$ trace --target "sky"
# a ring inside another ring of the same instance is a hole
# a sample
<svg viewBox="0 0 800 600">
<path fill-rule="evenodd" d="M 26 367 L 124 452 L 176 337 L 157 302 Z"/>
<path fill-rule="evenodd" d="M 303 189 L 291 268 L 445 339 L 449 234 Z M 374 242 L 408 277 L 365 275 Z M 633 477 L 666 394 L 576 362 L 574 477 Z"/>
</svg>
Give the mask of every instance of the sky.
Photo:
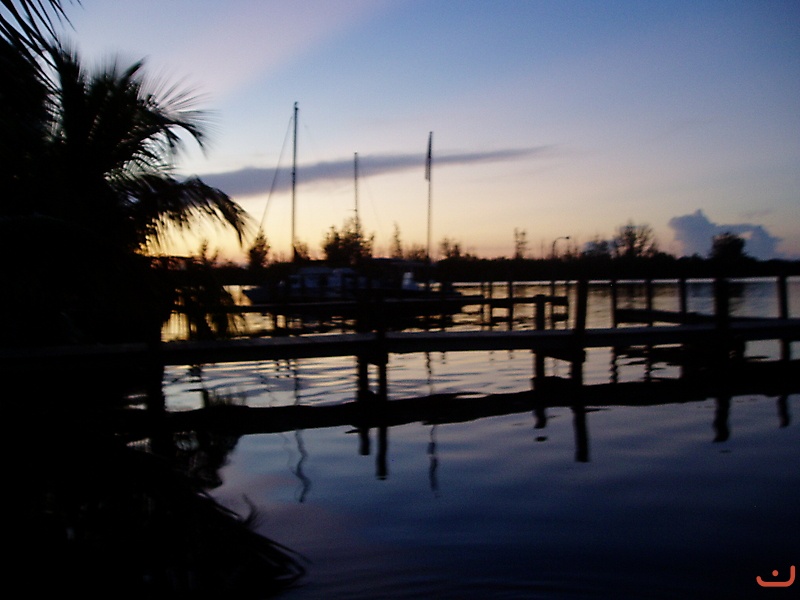
<svg viewBox="0 0 800 600">
<path fill-rule="evenodd" d="M 557 0 L 279 0 L 84 0 L 67 8 L 72 25 L 65 35 L 89 62 L 146 60 L 148 74 L 195 90 L 213 117 L 210 145 L 203 151 L 192 147 L 176 166 L 182 176 L 196 175 L 230 195 L 250 213 L 255 227 L 262 226 L 276 256 L 288 257 L 293 213 L 297 238 L 318 255 L 325 232 L 357 214 L 379 254 L 388 252 L 396 229 L 404 245 L 426 246 L 429 208 L 434 251 L 444 237 L 458 242 L 465 251 L 488 258 L 513 254 L 515 229 L 525 233 L 531 258 L 609 238 L 627 222 L 652 226 L 662 250 L 678 255 L 708 254 L 713 236 L 728 230 L 747 239 L 745 251 L 758 258 L 800 258 L 800 1 Z M 244 255 L 234 236 L 213 228 L 175 242 L 176 253 L 197 246 L 203 237 L 225 257 L 237 261 Z M 293 106 L 298 105 L 294 212 L 292 198 Z M 433 139 L 431 179 L 424 175 L 430 133 Z"/>
</svg>

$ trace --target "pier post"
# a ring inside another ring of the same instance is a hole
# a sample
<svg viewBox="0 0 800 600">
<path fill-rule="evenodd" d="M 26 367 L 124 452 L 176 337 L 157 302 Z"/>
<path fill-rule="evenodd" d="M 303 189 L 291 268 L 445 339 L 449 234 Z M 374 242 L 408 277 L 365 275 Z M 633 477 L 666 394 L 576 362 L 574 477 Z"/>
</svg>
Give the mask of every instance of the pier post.
<svg viewBox="0 0 800 600">
<path fill-rule="evenodd" d="M 714 280 L 715 323 L 720 332 L 728 330 L 730 316 L 729 313 L 729 289 L 727 279 L 723 277 L 719 277 Z"/>
<path fill-rule="evenodd" d="M 648 313 L 647 321 L 647 325 L 651 327 L 653 326 L 654 322 L 652 314 L 654 304 L 653 303 L 653 284 L 651 279 L 647 278 L 645 281 L 645 297 L 646 309 Z"/>
<path fill-rule="evenodd" d="M 727 278 L 723 277 L 719 277 L 714 280 L 714 292 L 716 339 L 714 345 L 714 366 L 718 371 L 717 376 L 723 379 L 728 368 L 731 355 L 732 346 L 729 327 L 730 323 L 730 308 L 729 285 Z"/>
<path fill-rule="evenodd" d="M 777 282 L 778 288 L 779 318 L 784 320 L 789 318 L 788 287 L 786 274 L 780 274 Z M 781 340 L 781 359 L 787 361 L 791 359 L 791 341 L 785 338 Z"/>
<path fill-rule="evenodd" d="M 610 291 L 611 313 L 612 327 L 614 328 L 618 327 L 617 309 L 618 307 L 618 292 L 617 283 L 615 279 L 610 279 Z"/>
<path fill-rule="evenodd" d="M 574 385 L 578 387 L 583 385 L 583 367 L 585 360 L 584 338 L 585 334 L 588 308 L 588 282 L 585 278 L 577 281 L 576 292 L 576 309 L 573 333 L 573 352 L 571 364 L 571 375 Z"/>
<path fill-rule="evenodd" d="M 546 326 L 546 296 L 539 294 L 536 295 L 534 304 L 535 308 L 535 329 L 542 332 Z M 534 352 L 534 389 L 540 388 L 544 380 L 545 372 L 545 355 L 541 352 Z"/>
<path fill-rule="evenodd" d="M 485 310 L 486 312 L 486 292 L 485 281 L 482 280 L 480 283 L 480 295 L 481 299 L 480 304 L 480 324 L 482 327 L 485 323 L 486 319 Z"/>
<path fill-rule="evenodd" d="M 488 318 L 490 329 L 494 324 L 494 306 L 493 302 L 494 284 L 493 280 L 490 278 L 487 283 L 488 295 L 488 300 L 487 304 L 488 308 Z"/>
<path fill-rule="evenodd" d="M 509 278 L 507 290 L 508 306 L 508 330 L 513 330 L 514 308 L 514 289 L 513 280 Z"/>
<path fill-rule="evenodd" d="M 679 310 L 682 318 L 682 322 L 685 324 L 686 319 L 688 312 L 687 284 L 686 278 L 682 277 L 678 281 L 679 304 Z"/>
</svg>

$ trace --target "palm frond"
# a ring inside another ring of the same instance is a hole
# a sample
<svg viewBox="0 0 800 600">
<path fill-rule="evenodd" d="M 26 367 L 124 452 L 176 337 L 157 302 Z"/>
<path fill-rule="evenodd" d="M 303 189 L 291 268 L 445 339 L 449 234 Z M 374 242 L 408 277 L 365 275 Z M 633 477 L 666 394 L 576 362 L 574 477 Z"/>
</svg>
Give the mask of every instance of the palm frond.
<svg viewBox="0 0 800 600">
<path fill-rule="evenodd" d="M 222 191 L 212 187 L 195 178 L 179 181 L 170 177 L 149 175 L 138 177 L 126 182 L 124 192 L 128 198 L 128 213 L 130 221 L 137 224 L 136 240 L 141 248 L 150 242 L 162 247 L 170 229 L 174 228 L 180 231 L 186 231 L 203 219 L 229 226 L 236 234 L 241 244 L 251 228 L 250 218 L 242 208 Z"/>
<path fill-rule="evenodd" d="M 21 52 L 29 56 L 41 56 L 46 50 L 57 38 L 57 23 L 69 22 L 65 8 L 66 3 L 61 0 L 0 0 L 3 11 L 0 11 L 0 36 L 14 46 Z M 79 5 L 81 0 L 73 0 Z"/>
</svg>

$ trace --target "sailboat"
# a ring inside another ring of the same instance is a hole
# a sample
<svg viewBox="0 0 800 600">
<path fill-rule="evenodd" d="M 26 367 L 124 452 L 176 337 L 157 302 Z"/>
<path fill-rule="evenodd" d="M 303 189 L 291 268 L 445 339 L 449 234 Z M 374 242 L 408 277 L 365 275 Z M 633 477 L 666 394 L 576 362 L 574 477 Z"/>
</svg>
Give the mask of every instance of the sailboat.
<svg viewBox="0 0 800 600">
<path fill-rule="evenodd" d="M 452 312 L 458 312 L 464 307 L 457 302 L 463 295 L 451 288 L 441 288 L 436 292 L 429 285 L 431 232 L 430 219 L 432 147 L 432 131 L 428 141 L 428 150 L 425 168 L 425 177 L 429 183 L 428 206 L 428 251 L 426 264 L 398 259 L 374 258 L 368 260 L 357 269 L 316 264 L 296 267 L 289 277 L 271 286 L 263 285 L 245 289 L 244 293 L 252 304 L 283 303 L 298 305 L 303 304 L 305 309 L 309 309 L 309 304 L 330 301 L 353 301 L 352 311 L 363 307 L 365 302 L 372 303 L 378 300 L 391 303 L 393 312 L 405 316 L 415 316 L 432 312 L 440 315 L 446 300 Z M 294 111 L 294 141 L 293 146 L 291 235 L 293 263 L 297 265 L 295 226 L 297 171 L 297 120 L 298 108 L 295 102 Z M 354 154 L 355 224 L 360 227 L 358 196 L 358 153 Z M 419 303 L 399 302 L 409 300 L 428 300 L 427 306 Z M 425 285 L 419 282 L 419 275 L 425 275 Z M 435 302 L 435 309 L 431 311 L 431 300 Z"/>
</svg>

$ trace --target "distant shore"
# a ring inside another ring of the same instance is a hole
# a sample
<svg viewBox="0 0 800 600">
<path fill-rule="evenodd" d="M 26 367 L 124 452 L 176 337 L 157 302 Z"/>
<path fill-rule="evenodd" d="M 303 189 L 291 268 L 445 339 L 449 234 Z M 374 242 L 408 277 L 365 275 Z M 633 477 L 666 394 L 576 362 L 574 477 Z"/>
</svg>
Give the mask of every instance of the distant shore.
<svg viewBox="0 0 800 600">
<path fill-rule="evenodd" d="M 721 277 L 742 278 L 787 276 L 800 276 L 800 261 L 778 260 L 759 261 L 751 258 L 730 265 L 700 257 L 677 257 L 662 254 L 654 257 L 629 259 L 621 258 L 601 259 L 581 257 L 556 259 L 521 259 L 499 258 L 490 259 L 470 257 L 445 259 L 432 264 L 433 277 L 438 280 L 454 282 L 525 281 L 540 281 L 590 279 L 610 280 L 615 279 L 700 279 Z M 292 269 L 291 263 L 271 263 L 261 270 L 253 270 L 246 267 L 231 264 L 215 266 L 219 280 L 230 285 L 254 285 L 270 279 L 281 279 Z M 305 264 L 325 264 L 323 260 Z"/>
</svg>

